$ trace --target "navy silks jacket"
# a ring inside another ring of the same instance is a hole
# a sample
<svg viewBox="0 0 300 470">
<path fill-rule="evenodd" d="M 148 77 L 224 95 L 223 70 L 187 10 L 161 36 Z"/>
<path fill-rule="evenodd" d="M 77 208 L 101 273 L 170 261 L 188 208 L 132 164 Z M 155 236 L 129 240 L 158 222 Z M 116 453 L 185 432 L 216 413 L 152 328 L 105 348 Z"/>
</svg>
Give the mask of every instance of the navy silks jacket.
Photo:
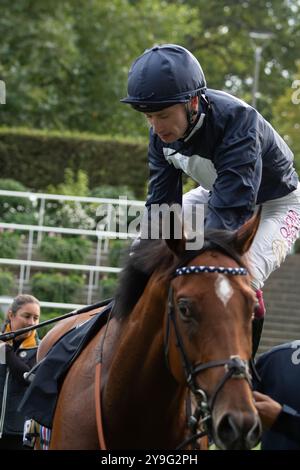
<svg viewBox="0 0 300 470">
<path fill-rule="evenodd" d="M 148 195 L 146 205 L 149 209 L 151 204 L 174 203 L 182 204 L 182 185 L 181 176 L 183 172 L 190 176 L 203 187 L 211 192 L 208 205 L 208 211 L 205 224 L 206 228 L 235 230 L 251 217 L 256 205 L 285 196 L 297 188 L 298 177 L 293 165 L 293 155 L 288 146 L 268 122 L 253 108 L 242 101 L 222 91 L 207 89 L 201 98 L 198 122 L 187 138 L 168 144 L 162 142 L 160 138 L 150 130 L 149 156 L 150 175 Z"/>
</svg>

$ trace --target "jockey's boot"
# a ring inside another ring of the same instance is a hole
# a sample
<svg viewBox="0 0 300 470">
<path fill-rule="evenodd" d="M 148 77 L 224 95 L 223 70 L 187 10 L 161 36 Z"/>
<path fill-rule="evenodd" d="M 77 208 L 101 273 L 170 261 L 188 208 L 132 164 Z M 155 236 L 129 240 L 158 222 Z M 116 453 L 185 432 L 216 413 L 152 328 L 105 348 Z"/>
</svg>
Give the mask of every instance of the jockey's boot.
<svg viewBox="0 0 300 470">
<path fill-rule="evenodd" d="M 260 340 L 262 333 L 264 321 L 264 318 L 266 311 L 263 298 L 263 292 L 259 288 L 256 292 L 257 299 L 257 303 L 254 310 L 254 317 L 252 323 L 252 357 L 254 358 L 256 353 L 259 346 Z"/>
</svg>

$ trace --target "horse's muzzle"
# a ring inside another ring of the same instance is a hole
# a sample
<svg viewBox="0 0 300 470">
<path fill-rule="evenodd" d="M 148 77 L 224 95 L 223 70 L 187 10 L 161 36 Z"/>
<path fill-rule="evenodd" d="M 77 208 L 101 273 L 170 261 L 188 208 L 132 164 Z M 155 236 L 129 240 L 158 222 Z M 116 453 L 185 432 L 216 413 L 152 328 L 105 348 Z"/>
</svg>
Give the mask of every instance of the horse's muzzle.
<svg viewBox="0 0 300 470">
<path fill-rule="evenodd" d="M 224 414 L 213 431 L 215 443 L 220 448 L 224 450 L 250 450 L 258 443 L 261 436 L 261 423 L 258 415 L 253 413 L 232 412 Z"/>
</svg>

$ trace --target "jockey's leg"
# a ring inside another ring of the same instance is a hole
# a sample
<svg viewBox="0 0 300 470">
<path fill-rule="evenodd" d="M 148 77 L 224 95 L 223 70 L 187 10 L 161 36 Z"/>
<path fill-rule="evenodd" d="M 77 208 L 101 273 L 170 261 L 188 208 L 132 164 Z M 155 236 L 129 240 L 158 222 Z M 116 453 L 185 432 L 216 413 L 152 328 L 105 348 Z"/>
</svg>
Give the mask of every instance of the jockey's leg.
<svg viewBox="0 0 300 470">
<path fill-rule="evenodd" d="M 263 329 L 264 319 L 263 317 L 259 318 L 254 317 L 252 321 L 252 357 L 254 358 L 258 349 Z"/>
<path fill-rule="evenodd" d="M 262 204 L 261 220 L 256 234 L 248 254 L 253 279 L 252 284 L 255 289 L 261 289 L 270 274 L 278 268 L 285 259 L 288 253 L 290 253 L 295 242 L 299 235 L 300 223 L 300 184 L 298 189 L 284 197 L 271 201 Z"/>
<path fill-rule="evenodd" d="M 252 325 L 252 344 L 253 358 L 257 351 L 259 344 L 262 332 L 264 319 L 265 309 L 263 300 L 262 291 L 258 287 L 258 286 L 255 282 L 252 286 L 256 293 L 257 299 L 257 304 L 255 308 L 254 317 Z M 183 205 L 184 209 L 187 205 L 203 204 L 206 211 L 209 198 L 209 191 L 208 191 L 201 187 L 197 187 L 197 188 L 190 191 L 183 196 Z"/>
<path fill-rule="evenodd" d="M 209 198 L 209 191 L 208 191 L 200 186 L 184 194 L 183 199 L 183 213 L 184 217 L 183 219 L 185 236 L 187 240 L 186 245 L 186 250 L 199 250 L 203 247 L 204 239 L 204 223 L 205 213 L 207 209 L 207 205 Z"/>
<path fill-rule="evenodd" d="M 189 191 L 183 195 L 183 208 L 187 205 L 192 205 L 203 204 L 206 206 L 208 202 L 210 193 L 209 191 L 200 186 L 196 188 Z"/>
<path fill-rule="evenodd" d="M 254 311 L 254 317 L 252 323 L 252 357 L 254 358 L 259 346 L 261 336 L 263 330 L 264 318 L 266 311 L 263 298 L 263 293 L 261 289 L 254 289 L 256 294 L 257 300 Z"/>
<path fill-rule="evenodd" d="M 253 353 L 255 354 L 259 345 L 263 327 L 265 309 L 261 290 L 265 282 L 271 273 L 281 265 L 292 248 L 299 235 L 300 223 L 300 182 L 298 188 L 287 196 L 271 201 L 262 204 L 262 209 L 261 218 L 258 230 L 248 254 L 251 268 L 252 279 L 252 286 L 256 293 L 258 301 L 254 312 L 253 331 Z M 206 209 L 209 198 L 209 192 L 200 186 L 183 195 L 183 206 L 198 204 L 203 204 Z"/>
<path fill-rule="evenodd" d="M 288 253 L 290 253 L 295 242 L 299 235 L 300 223 L 300 184 L 295 191 L 284 197 L 262 204 L 261 218 L 258 230 L 255 237 L 248 254 L 251 269 L 251 273 L 253 277 L 252 286 L 255 289 L 258 301 L 254 314 L 255 318 L 253 322 L 253 354 L 257 350 L 263 326 L 263 319 L 265 311 L 261 289 L 269 276 L 274 270 L 278 268 L 285 259 Z"/>
</svg>

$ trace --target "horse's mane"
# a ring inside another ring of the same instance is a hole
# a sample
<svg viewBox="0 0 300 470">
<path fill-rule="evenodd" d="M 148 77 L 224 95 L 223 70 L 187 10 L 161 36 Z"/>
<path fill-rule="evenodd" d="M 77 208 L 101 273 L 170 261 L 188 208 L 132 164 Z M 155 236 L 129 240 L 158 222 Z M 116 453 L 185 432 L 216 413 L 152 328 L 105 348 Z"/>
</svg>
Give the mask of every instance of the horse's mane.
<svg viewBox="0 0 300 470">
<path fill-rule="evenodd" d="M 128 316 L 141 296 L 153 272 L 158 269 L 163 273 L 165 278 L 170 277 L 177 267 L 183 266 L 202 252 L 210 249 L 220 251 L 234 259 L 240 266 L 244 266 L 244 263 L 234 247 L 234 241 L 237 233 L 223 230 L 211 230 L 206 233 L 203 247 L 199 250 L 195 251 L 190 250 L 184 252 L 180 259 L 171 251 L 164 240 L 141 240 L 137 247 L 132 252 L 128 253 L 126 262 L 124 267 L 120 274 L 118 286 L 116 291 L 115 300 L 113 311 L 114 316 L 118 319 Z"/>
</svg>

